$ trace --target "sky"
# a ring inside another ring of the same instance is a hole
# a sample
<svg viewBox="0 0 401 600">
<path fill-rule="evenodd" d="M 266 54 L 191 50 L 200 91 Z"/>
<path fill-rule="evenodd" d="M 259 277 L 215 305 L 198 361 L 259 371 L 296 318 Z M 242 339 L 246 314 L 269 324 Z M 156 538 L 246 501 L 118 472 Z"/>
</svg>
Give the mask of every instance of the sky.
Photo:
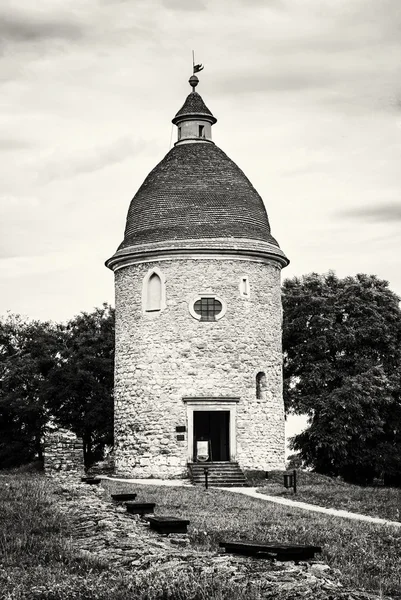
<svg viewBox="0 0 401 600">
<path fill-rule="evenodd" d="M 340 277 L 369 272 L 389 281 L 391 289 L 401 296 L 401 35 L 401 2 L 395 0 L 125 0 L 4 0 L 0 3 L 0 316 L 9 311 L 35 319 L 64 321 L 105 302 L 114 303 L 113 274 L 103 265 L 121 243 L 129 202 L 151 169 L 162 159 L 177 138 L 171 120 L 188 95 L 194 48 L 196 62 L 204 65 L 197 90 L 219 121 L 213 128 L 213 140 L 238 164 L 264 199 L 274 236 L 291 261 L 282 278 L 334 269 Z"/>
<path fill-rule="evenodd" d="M 188 84 L 194 48 L 196 61 L 204 65 L 197 90 L 219 121 L 213 128 L 213 140 L 241 167 L 265 201 L 273 233 L 292 262 L 283 272 L 283 277 L 335 270 L 339 276 L 371 272 L 389 281 L 391 289 L 401 295 L 400 243 L 401 237 L 401 35 L 401 5 L 398 0 L 197 0 L 85 0 L 2 0 L 0 8 L 0 155 L 0 316 L 9 311 L 44 320 L 65 320 L 114 299 L 113 274 L 103 265 L 121 243 L 129 202 L 151 169 L 164 157 L 177 136 L 171 120 L 191 90 Z"/>
</svg>

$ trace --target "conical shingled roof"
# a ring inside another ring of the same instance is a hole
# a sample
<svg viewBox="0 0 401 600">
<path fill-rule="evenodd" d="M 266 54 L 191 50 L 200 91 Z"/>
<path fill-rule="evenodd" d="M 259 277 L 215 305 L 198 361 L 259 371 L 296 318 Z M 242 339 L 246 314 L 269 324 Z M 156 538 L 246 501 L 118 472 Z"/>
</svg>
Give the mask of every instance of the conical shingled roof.
<svg viewBox="0 0 401 600">
<path fill-rule="evenodd" d="M 151 172 L 145 180 L 132 201 L 128 213 L 124 239 L 119 249 L 146 243 L 176 240 L 234 237 L 264 241 L 277 246 L 277 241 L 272 237 L 266 211 L 262 199 L 242 171 L 223 151 L 213 144 L 195 144 L 176 145 Z"/>
<path fill-rule="evenodd" d="M 175 124 L 180 121 L 184 117 L 194 117 L 198 115 L 206 117 L 211 122 L 216 124 L 217 120 L 212 114 L 205 104 L 201 96 L 196 91 L 192 91 L 185 100 L 184 104 L 181 108 L 177 113 L 172 121 Z"/>
<path fill-rule="evenodd" d="M 220 149 L 210 139 L 189 143 L 179 141 L 149 174 L 132 200 L 128 211 L 124 239 L 117 251 L 105 264 L 111 268 L 122 266 L 134 258 L 187 253 L 208 254 L 233 254 L 272 259 L 283 266 L 289 262 L 271 233 L 267 213 L 262 199 L 240 168 Z M 180 121 L 184 115 L 204 115 L 216 121 L 198 93 L 192 91 L 173 121 Z"/>
</svg>

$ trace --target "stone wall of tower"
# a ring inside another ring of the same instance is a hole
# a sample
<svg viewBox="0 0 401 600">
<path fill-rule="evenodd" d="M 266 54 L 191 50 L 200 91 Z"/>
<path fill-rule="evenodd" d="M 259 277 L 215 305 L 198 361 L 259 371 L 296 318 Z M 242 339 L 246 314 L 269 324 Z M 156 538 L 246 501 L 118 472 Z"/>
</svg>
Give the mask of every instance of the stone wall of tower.
<svg viewBox="0 0 401 600">
<path fill-rule="evenodd" d="M 187 258 L 144 263 L 121 268 L 115 272 L 116 294 L 115 430 L 115 457 L 117 473 L 140 477 L 156 476 L 167 477 L 185 476 L 188 457 L 187 432 L 182 440 L 177 439 L 176 426 L 186 426 L 188 432 L 187 409 L 182 397 L 238 397 L 236 417 L 237 460 L 243 469 L 267 469 L 284 467 L 284 415 L 282 395 L 282 370 L 280 268 L 276 264 L 230 259 L 195 259 Z M 166 294 L 166 308 L 158 313 L 143 313 L 142 294 L 144 277 L 156 266 L 165 278 Z M 195 294 L 214 294 L 226 303 L 226 314 L 217 322 L 200 322 L 190 315 L 189 308 Z M 256 394 L 256 377 L 259 372 L 266 373 L 266 388 L 259 399 Z M 249 277 L 250 297 L 240 296 L 240 279 Z"/>
</svg>

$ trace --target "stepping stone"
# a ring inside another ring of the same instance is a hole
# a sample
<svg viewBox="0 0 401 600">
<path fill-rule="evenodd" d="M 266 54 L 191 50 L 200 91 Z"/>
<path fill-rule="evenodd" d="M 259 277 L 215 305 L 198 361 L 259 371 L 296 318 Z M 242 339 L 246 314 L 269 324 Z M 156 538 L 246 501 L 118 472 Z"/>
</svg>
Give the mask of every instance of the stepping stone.
<svg viewBox="0 0 401 600">
<path fill-rule="evenodd" d="M 220 547 L 224 547 L 226 552 L 262 558 L 268 558 L 275 559 L 279 561 L 301 561 L 313 559 L 316 553 L 321 552 L 321 546 L 290 544 L 264 544 L 249 542 L 220 542 Z"/>
<path fill-rule="evenodd" d="M 150 524 L 150 528 L 157 531 L 159 533 L 169 534 L 172 533 L 187 533 L 187 527 L 191 521 L 188 520 L 166 516 L 157 516 L 153 517 L 148 517 L 147 519 Z"/>
<path fill-rule="evenodd" d="M 128 512 L 132 514 L 146 514 L 153 513 L 154 511 L 155 503 L 141 503 L 128 501 L 125 504 L 126 507 Z"/>
<path fill-rule="evenodd" d="M 132 501 L 136 499 L 137 495 L 136 493 L 122 493 L 120 494 L 112 494 L 111 496 L 114 501 L 121 502 Z"/>
<path fill-rule="evenodd" d="M 101 479 L 93 477 L 81 477 L 81 481 L 87 484 L 92 485 L 96 485 L 100 484 L 101 480 Z"/>
</svg>

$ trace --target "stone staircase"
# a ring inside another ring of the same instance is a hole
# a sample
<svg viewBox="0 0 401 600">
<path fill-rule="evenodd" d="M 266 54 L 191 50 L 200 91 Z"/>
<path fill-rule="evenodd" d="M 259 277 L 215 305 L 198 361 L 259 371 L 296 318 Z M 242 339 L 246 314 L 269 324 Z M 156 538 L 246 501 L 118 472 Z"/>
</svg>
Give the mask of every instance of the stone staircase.
<svg viewBox="0 0 401 600">
<path fill-rule="evenodd" d="M 247 485 L 245 476 L 237 462 L 232 462 L 224 461 L 218 462 L 197 463 L 188 463 L 189 474 L 192 481 L 195 485 L 205 485 L 205 477 L 204 470 L 206 466 L 208 469 L 208 486 L 227 487 L 242 487 Z"/>
</svg>

